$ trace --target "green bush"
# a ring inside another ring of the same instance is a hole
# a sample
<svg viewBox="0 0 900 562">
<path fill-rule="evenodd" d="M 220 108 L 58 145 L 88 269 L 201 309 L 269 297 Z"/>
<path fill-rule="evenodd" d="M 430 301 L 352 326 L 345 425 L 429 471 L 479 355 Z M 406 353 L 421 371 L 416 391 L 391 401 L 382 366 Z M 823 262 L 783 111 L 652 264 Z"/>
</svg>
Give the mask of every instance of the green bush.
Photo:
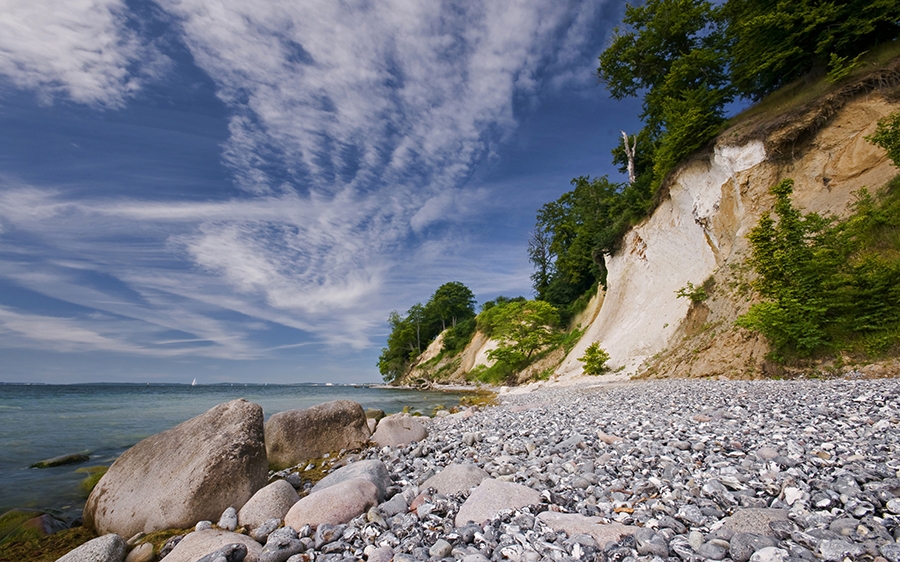
<svg viewBox="0 0 900 562">
<path fill-rule="evenodd" d="M 793 182 L 787 179 L 774 187 L 776 221 L 766 213 L 748 235 L 752 248 L 750 263 L 758 275 L 752 286 L 764 298 L 736 321 L 737 325 L 762 333 L 772 345 L 774 358 L 807 357 L 815 353 L 853 350 L 869 354 L 880 354 L 888 351 L 900 341 L 900 180 L 894 179 L 875 200 L 865 189 L 859 192 L 849 217 L 842 221 L 812 213 L 803 215 L 790 204 Z"/>
<path fill-rule="evenodd" d="M 678 298 L 688 298 L 691 302 L 696 304 L 707 300 L 709 296 L 703 285 L 695 287 L 692 282 L 688 282 L 686 286 L 679 289 L 675 292 Z"/>
<path fill-rule="evenodd" d="M 593 342 L 586 348 L 583 356 L 577 359 L 584 364 L 584 373 L 590 375 L 601 375 L 609 370 L 606 364 L 610 357 L 608 353 L 600 347 L 598 342 Z"/>
<path fill-rule="evenodd" d="M 893 114 L 878 121 L 875 133 L 865 138 L 874 144 L 886 150 L 889 157 L 896 167 L 900 167 L 900 112 Z"/>
</svg>

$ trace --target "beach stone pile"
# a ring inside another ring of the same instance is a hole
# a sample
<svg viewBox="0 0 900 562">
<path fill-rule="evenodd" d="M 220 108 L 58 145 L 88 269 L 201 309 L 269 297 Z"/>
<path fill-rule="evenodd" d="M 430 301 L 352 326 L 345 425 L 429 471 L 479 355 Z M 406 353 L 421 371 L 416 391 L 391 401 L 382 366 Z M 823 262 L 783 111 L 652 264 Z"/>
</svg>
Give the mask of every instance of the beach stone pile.
<svg viewBox="0 0 900 562">
<path fill-rule="evenodd" d="M 407 562 L 440 560 L 537 562 L 546 560 L 659 561 L 733 560 L 737 562 L 781 562 L 802 560 L 900 562 L 900 381 L 704 381 L 674 380 L 627 384 L 540 389 L 527 394 L 503 395 L 501 406 L 419 419 L 428 435 L 410 443 L 367 448 L 314 487 L 289 469 L 272 475 L 272 479 L 290 483 L 302 499 L 280 514 L 293 497 L 282 483 L 262 489 L 280 508 L 256 518 L 241 535 L 203 521 L 163 558 L 169 562 L 227 560 L 286 562 L 361 560 Z M 345 506 L 339 515 L 332 514 L 337 503 Z M 202 550 L 186 550 L 192 544 L 202 544 Z M 217 542 L 204 540 L 217 532 Z"/>
</svg>

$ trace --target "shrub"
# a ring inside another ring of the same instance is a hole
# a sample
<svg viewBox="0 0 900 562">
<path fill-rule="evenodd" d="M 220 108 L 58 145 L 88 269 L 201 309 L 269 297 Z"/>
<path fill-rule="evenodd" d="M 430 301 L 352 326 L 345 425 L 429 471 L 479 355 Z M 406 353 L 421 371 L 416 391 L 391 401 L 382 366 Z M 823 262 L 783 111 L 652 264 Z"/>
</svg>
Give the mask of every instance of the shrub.
<svg viewBox="0 0 900 562">
<path fill-rule="evenodd" d="M 608 353 L 600 347 L 598 342 L 593 342 L 586 348 L 583 356 L 577 359 L 584 364 L 584 373 L 590 375 L 600 375 L 609 370 L 606 364 L 610 357 Z"/>
</svg>

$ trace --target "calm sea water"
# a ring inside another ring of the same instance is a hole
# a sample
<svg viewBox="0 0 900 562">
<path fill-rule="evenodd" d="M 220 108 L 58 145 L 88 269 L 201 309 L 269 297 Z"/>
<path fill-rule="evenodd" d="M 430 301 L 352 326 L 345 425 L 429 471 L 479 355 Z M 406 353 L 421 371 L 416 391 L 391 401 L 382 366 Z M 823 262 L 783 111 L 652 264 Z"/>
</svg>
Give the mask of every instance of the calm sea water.
<svg viewBox="0 0 900 562">
<path fill-rule="evenodd" d="M 241 397 L 261 405 L 267 418 L 277 412 L 308 407 L 331 400 L 342 399 L 354 400 L 366 408 L 378 408 L 390 413 L 402 410 L 404 406 L 427 413 L 437 404 L 456 405 L 463 394 L 346 386 L 272 385 L 199 386 L 175 385 L 132 386 L 128 385 L 0 385 L 0 514 L 13 507 L 48 509 L 64 517 L 73 518 L 79 515 L 85 500 L 78 485 L 87 475 L 76 472 L 77 468 L 111 464 L 120 454 L 143 438 L 172 427 L 226 401 Z M 88 463 L 34 470 L 28 466 L 40 460 L 69 453 L 83 453 L 91 456 Z"/>
</svg>

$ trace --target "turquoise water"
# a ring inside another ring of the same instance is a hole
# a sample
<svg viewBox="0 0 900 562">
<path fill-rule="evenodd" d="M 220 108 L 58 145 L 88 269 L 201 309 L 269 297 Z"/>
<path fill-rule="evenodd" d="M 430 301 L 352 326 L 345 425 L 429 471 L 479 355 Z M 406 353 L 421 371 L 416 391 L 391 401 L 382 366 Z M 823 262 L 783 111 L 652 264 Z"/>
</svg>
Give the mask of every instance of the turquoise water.
<svg viewBox="0 0 900 562">
<path fill-rule="evenodd" d="M 244 398 L 262 406 L 266 417 L 281 411 L 305 408 L 335 399 L 352 399 L 366 408 L 378 408 L 390 413 L 402 410 L 404 406 L 427 413 L 437 404 L 456 405 L 462 394 L 350 386 L 270 385 L 201 386 L 173 385 L 0 385 L 0 514 L 13 507 L 47 509 L 68 518 L 79 516 L 85 499 L 80 492 L 79 484 L 86 474 L 74 472 L 81 467 L 111 464 L 116 457 L 143 438 L 172 427 L 204 412 L 215 405 L 237 398 Z M 70 453 L 89 454 L 90 462 L 44 469 L 33 469 L 28 467 L 39 460 Z"/>
</svg>

